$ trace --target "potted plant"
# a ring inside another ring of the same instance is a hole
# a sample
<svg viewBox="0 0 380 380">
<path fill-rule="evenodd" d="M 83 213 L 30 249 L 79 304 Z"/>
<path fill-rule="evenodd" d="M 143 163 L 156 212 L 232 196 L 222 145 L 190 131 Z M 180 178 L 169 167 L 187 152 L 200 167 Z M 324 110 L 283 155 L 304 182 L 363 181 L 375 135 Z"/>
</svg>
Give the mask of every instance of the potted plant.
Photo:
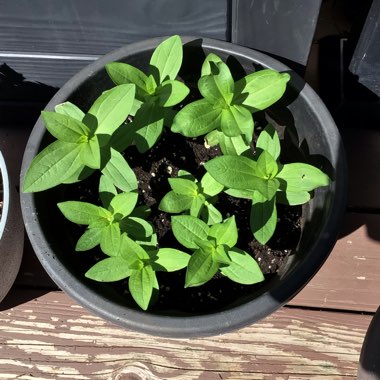
<svg viewBox="0 0 380 380">
<path fill-rule="evenodd" d="M 5 157 L 7 157 L 7 149 L 4 144 L 2 152 L 0 151 L 0 239 L 0 302 L 5 298 L 13 284 L 18 273 L 21 263 L 23 251 L 24 241 L 23 225 L 21 219 L 21 211 L 19 201 L 19 196 L 14 185 L 13 185 Z"/>
<path fill-rule="evenodd" d="M 126 327 L 153 334 L 180 337 L 217 334 L 252 323 L 274 311 L 297 293 L 317 271 L 334 244 L 345 205 L 345 163 L 340 138 L 332 119 L 317 96 L 299 77 L 277 61 L 251 50 L 216 40 L 174 36 L 168 39 L 154 39 L 127 46 L 107 55 L 83 70 L 65 85 L 50 102 L 33 130 L 25 152 L 21 176 L 23 184 L 22 207 L 26 229 L 40 261 L 57 284 L 81 303 L 102 316 Z"/>
</svg>

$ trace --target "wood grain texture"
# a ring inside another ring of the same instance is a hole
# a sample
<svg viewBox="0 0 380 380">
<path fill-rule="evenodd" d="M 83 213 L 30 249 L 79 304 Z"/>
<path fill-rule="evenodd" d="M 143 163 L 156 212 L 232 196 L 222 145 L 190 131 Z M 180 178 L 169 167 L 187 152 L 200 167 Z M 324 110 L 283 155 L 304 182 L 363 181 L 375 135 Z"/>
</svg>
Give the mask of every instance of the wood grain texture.
<svg viewBox="0 0 380 380">
<path fill-rule="evenodd" d="M 72 301 L 63 292 L 53 292 L 43 295 L 34 292 L 35 299 L 17 305 L 17 300 L 26 295 L 14 289 L 3 305 L 0 314 L 0 378 L 11 379 L 136 379 L 270 379 L 354 379 L 361 346 L 372 316 L 284 308 L 261 322 L 232 333 L 205 339 L 190 339 L 173 340 L 148 336 L 122 329 L 90 314 Z"/>
<path fill-rule="evenodd" d="M 362 311 L 375 312 L 379 306 L 380 300 L 380 215 L 363 214 L 351 213 L 347 214 L 341 236 L 329 257 L 321 269 L 305 288 L 290 302 L 291 305 Z"/>
<path fill-rule="evenodd" d="M 211 37 L 225 40 L 229 38 L 228 27 L 228 0 L 204 0 L 162 0 L 158 1 L 142 0 L 111 0 L 107 1 L 99 0 L 86 1 L 82 0 L 67 0 L 63 2 L 58 0 L 35 0 L 31 2 L 27 0 L 5 0 L 0 2 L 0 50 L 11 52 L 46 52 L 58 54 L 78 54 L 83 55 L 90 54 L 101 55 L 126 44 L 151 37 L 178 34 Z"/>
</svg>

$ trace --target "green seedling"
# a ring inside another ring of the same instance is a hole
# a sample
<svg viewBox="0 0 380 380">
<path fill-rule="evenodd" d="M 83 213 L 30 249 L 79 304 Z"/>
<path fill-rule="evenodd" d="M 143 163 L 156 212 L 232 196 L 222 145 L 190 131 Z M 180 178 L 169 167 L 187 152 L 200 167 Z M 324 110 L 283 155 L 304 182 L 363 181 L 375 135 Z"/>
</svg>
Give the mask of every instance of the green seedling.
<svg viewBox="0 0 380 380">
<path fill-rule="evenodd" d="M 118 193 L 109 178 L 103 175 L 100 181 L 100 196 L 105 207 L 98 206 L 87 202 L 73 201 L 62 202 L 58 204 L 59 209 L 67 219 L 74 223 L 81 225 L 86 225 L 87 229 L 79 239 L 75 247 L 76 251 L 86 251 L 95 247 L 100 244 L 101 251 L 109 256 L 115 256 L 118 251 L 119 240 L 122 233 L 127 233 L 129 236 L 145 245 L 156 245 L 157 239 L 151 224 L 141 217 L 141 208 L 136 208 L 138 197 L 137 192 L 124 192 Z"/>
<path fill-rule="evenodd" d="M 234 216 L 227 219 L 222 223 L 215 224 L 211 227 L 201 220 L 191 215 L 172 216 L 172 228 L 175 238 L 184 246 L 194 251 L 191 256 L 190 260 L 187 267 L 185 287 L 199 286 L 207 282 L 220 270 L 221 273 L 234 281 L 243 284 L 253 284 L 264 280 L 264 277 L 256 261 L 247 253 L 235 247 L 238 239 L 238 232 Z"/>
<path fill-rule="evenodd" d="M 159 287 L 156 275 L 158 271 L 170 272 L 177 271 L 186 267 L 190 259 L 190 255 L 179 250 L 170 248 L 150 249 L 145 249 L 123 233 L 115 240 L 115 250 L 113 255 L 100 261 L 93 266 L 86 272 L 85 276 L 90 279 L 101 282 L 113 282 L 128 278 L 129 290 L 134 300 L 143 310 L 147 309 L 152 299 L 153 293 L 158 293 Z"/>
<path fill-rule="evenodd" d="M 223 218 L 221 213 L 216 208 L 213 204 L 217 199 L 217 195 L 223 190 L 224 186 L 215 181 L 211 175 L 207 173 L 203 176 L 199 183 L 191 174 L 180 170 L 178 178 L 169 178 L 168 180 L 172 190 L 164 196 L 159 205 L 159 209 L 171 213 L 182 213 L 187 210 L 191 216 L 198 217 L 205 221 L 209 226 L 221 222 Z"/>
<path fill-rule="evenodd" d="M 329 177 L 319 169 L 311 165 L 302 163 L 293 163 L 282 165 L 278 161 L 281 150 L 278 134 L 272 125 L 268 125 L 260 135 L 257 142 L 257 154 L 253 159 L 248 157 L 227 155 L 214 158 L 205 164 L 207 172 L 218 182 L 222 184 L 227 188 L 226 193 L 239 198 L 246 198 L 252 200 L 252 205 L 250 222 L 252 231 L 256 239 L 262 244 L 266 244 L 274 233 L 277 223 L 277 216 L 276 201 L 290 205 L 299 205 L 310 201 L 310 192 L 319 187 L 328 186 L 330 182 Z"/>
<path fill-rule="evenodd" d="M 70 103 L 65 103 L 58 106 L 56 112 L 43 111 L 42 116 L 47 129 L 56 140 L 40 152 L 33 160 L 24 177 L 23 192 L 37 192 L 51 188 L 63 183 L 72 183 L 83 179 L 97 169 L 103 170 L 107 173 L 111 171 L 121 173 L 125 171 L 126 181 L 133 181 L 133 173 L 118 151 L 108 146 L 112 135 L 126 119 L 132 107 L 136 87 L 132 84 L 123 84 L 103 93 L 94 103 L 86 115 L 79 108 Z M 120 188 L 124 191 L 134 190 L 133 186 L 122 184 Z M 124 161 L 121 165 L 120 158 Z"/>
<path fill-rule="evenodd" d="M 181 40 L 179 36 L 172 36 L 161 43 L 154 51 L 150 61 L 149 69 L 147 74 L 127 63 L 113 62 L 106 65 L 106 69 L 110 77 L 116 85 L 132 83 L 136 86 L 136 94 L 134 114 L 135 116 L 132 126 L 134 133 L 134 140 L 139 152 L 144 152 L 151 148 L 159 138 L 163 130 L 164 125 L 170 125 L 173 113 L 172 107 L 184 100 L 189 92 L 189 88 L 183 83 L 176 79 L 182 63 L 183 52 Z M 129 144 L 129 139 L 127 139 L 125 144 Z"/>
<path fill-rule="evenodd" d="M 227 65 L 216 54 L 208 54 L 202 68 L 201 77 L 198 82 L 198 87 L 203 99 L 192 102 L 183 108 L 175 117 L 171 128 L 173 132 L 180 133 L 188 137 L 195 137 L 207 134 L 206 139 L 209 145 L 215 145 L 219 143 L 224 154 L 238 154 L 248 149 L 253 137 L 254 123 L 252 116 L 252 112 L 263 110 L 279 100 L 285 91 L 286 85 L 290 78 L 289 74 L 267 69 L 255 72 L 246 76 L 235 83 Z"/>
</svg>

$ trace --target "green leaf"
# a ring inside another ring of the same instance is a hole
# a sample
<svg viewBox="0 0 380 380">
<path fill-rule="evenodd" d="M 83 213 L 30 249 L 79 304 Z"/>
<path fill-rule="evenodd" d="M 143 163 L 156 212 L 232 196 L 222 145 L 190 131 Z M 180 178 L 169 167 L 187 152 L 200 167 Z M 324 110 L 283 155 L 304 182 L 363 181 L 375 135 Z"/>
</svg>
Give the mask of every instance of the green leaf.
<svg viewBox="0 0 380 380">
<path fill-rule="evenodd" d="M 170 191 L 163 197 L 160 203 L 158 208 L 163 211 L 171 213 L 180 213 L 186 210 L 190 209 L 193 198 L 194 197 L 191 197 L 175 193 L 174 191 Z"/>
<path fill-rule="evenodd" d="M 275 177 L 278 171 L 278 166 L 276 160 L 266 151 L 262 151 L 257 160 L 256 165 L 256 173 L 262 178 L 266 179 L 270 179 Z"/>
<path fill-rule="evenodd" d="M 246 252 L 236 248 L 234 248 L 228 251 L 231 262 L 229 266 L 221 268 L 222 273 L 233 281 L 243 284 L 248 285 L 257 283 L 262 281 L 265 279 L 263 274 L 260 268 L 254 259 Z"/>
<path fill-rule="evenodd" d="M 81 143 L 82 149 L 80 155 L 83 164 L 93 169 L 99 169 L 101 165 L 101 156 L 99 142 L 97 136 L 95 136 L 89 140 L 85 143 Z"/>
<path fill-rule="evenodd" d="M 132 109 L 131 107 L 130 114 L 131 116 L 135 116 L 137 112 L 141 107 L 144 103 L 141 101 L 135 98 L 133 102 Z"/>
<path fill-rule="evenodd" d="M 123 233 L 121 237 L 120 250 L 120 255 L 131 264 L 137 260 L 144 261 L 149 260 L 149 256 L 147 252 L 137 243 L 127 236 L 127 234 Z"/>
<path fill-rule="evenodd" d="M 144 219 L 144 220 L 148 218 L 151 213 L 151 209 L 147 206 L 145 205 L 141 205 L 143 206 L 139 206 L 134 209 L 130 216 L 139 218 Z"/>
<path fill-rule="evenodd" d="M 67 201 L 56 204 L 65 217 L 70 221 L 77 224 L 86 225 L 90 225 L 97 222 L 101 219 L 110 220 L 112 216 L 110 212 L 106 210 L 101 207 L 94 205 L 90 203 L 77 201 Z"/>
<path fill-rule="evenodd" d="M 137 190 L 138 186 L 137 179 L 135 174 L 121 154 L 117 151 L 111 148 L 111 156 L 109 160 L 105 166 L 102 170 L 102 173 L 108 177 L 116 187 L 123 191 L 128 192 L 135 190 Z"/>
<path fill-rule="evenodd" d="M 152 295 L 154 285 L 157 281 L 156 276 L 151 266 L 146 266 L 139 270 L 132 270 L 129 280 L 129 289 L 132 296 L 136 303 L 144 310 L 148 308 Z"/>
<path fill-rule="evenodd" d="M 276 191 L 279 185 L 276 179 L 267 180 L 257 176 L 256 162 L 246 157 L 240 156 L 219 156 L 205 163 L 206 169 L 215 180 L 227 187 L 240 190 L 256 190 L 258 191 L 267 198 L 271 198 Z"/>
<path fill-rule="evenodd" d="M 110 203 L 114 196 L 117 195 L 117 190 L 112 181 L 109 177 L 103 174 L 102 174 L 100 178 L 99 185 L 99 195 L 102 202 L 103 207 L 107 209 L 108 209 Z"/>
<path fill-rule="evenodd" d="M 273 235 L 275 231 L 277 222 L 276 196 L 269 200 L 265 199 L 260 193 L 256 192 L 254 194 L 251 211 L 250 218 L 250 224 L 253 234 L 257 241 L 264 245 L 268 242 Z"/>
<path fill-rule="evenodd" d="M 244 190 L 232 189 L 228 189 L 224 192 L 231 196 L 238 198 L 242 198 L 252 200 L 255 192 L 257 191 L 253 190 Z"/>
<path fill-rule="evenodd" d="M 109 257 L 98 262 L 85 273 L 85 276 L 90 279 L 101 282 L 112 282 L 121 280 L 128 277 L 130 274 L 128 263 L 120 257 Z"/>
<path fill-rule="evenodd" d="M 263 149 L 261 150 L 266 151 L 276 160 L 278 159 L 281 151 L 281 147 L 279 137 L 273 125 L 268 124 L 265 128 L 260 134 L 257 141 L 256 148 Z"/>
<path fill-rule="evenodd" d="M 193 197 L 197 196 L 198 191 L 198 187 L 195 182 L 192 181 L 187 179 L 181 178 L 168 178 L 168 183 L 169 181 L 170 186 L 175 193 L 188 196 Z"/>
<path fill-rule="evenodd" d="M 157 84 L 155 79 L 153 75 L 152 74 L 148 76 L 148 79 L 146 84 L 149 95 L 153 95 L 154 94 L 157 87 Z"/>
<path fill-rule="evenodd" d="M 199 79 L 198 84 L 199 90 L 203 97 L 213 104 L 218 103 L 221 99 L 225 101 L 221 104 L 229 105 L 233 97 L 234 86 L 234 82 L 230 71 L 227 65 L 223 62 L 210 62 L 211 71 L 210 75 L 203 76 Z"/>
<path fill-rule="evenodd" d="M 125 232 L 132 237 L 139 240 L 144 240 L 152 236 L 154 232 L 153 228 L 151 224 L 145 220 L 141 218 L 129 216 L 129 217 L 123 219 L 120 223 L 121 228 L 123 232 Z"/>
<path fill-rule="evenodd" d="M 215 146 L 218 144 L 219 144 L 220 136 L 225 136 L 221 132 L 217 130 L 214 130 L 210 132 L 205 136 L 205 140 L 206 142 L 210 147 Z"/>
<path fill-rule="evenodd" d="M 171 107 L 179 103 L 184 100 L 190 91 L 188 87 L 183 83 L 179 81 L 175 80 L 169 80 L 162 83 L 162 85 L 158 86 L 155 92 L 154 98 L 159 106 L 164 107 Z"/>
<path fill-rule="evenodd" d="M 206 207 L 202 209 L 201 216 L 202 214 L 202 219 L 206 221 L 207 224 L 211 226 L 212 225 L 219 223 L 221 223 L 223 219 L 222 214 L 211 204 L 207 202 L 205 204 Z"/>
<path fill-rule="evenodd" d="M 82 121 L 85 115 L 83 111 L 78 107 L 72 103 L 67 101 L 67 102 L 62 103 L 55 106 L 55 111 L 60 114 L 64 115 L 69 116 L 77 120 Z"/>
<path fill-rule="evenodd" d="M 133 124 L 136 131 L 135 136 L 135 141 L 137 148 L 140 153 L 144 153 L 154 145 L 160 137 L 163 130 L 164 122 L 164 109 L 160 107 L 153 103 L 144 103 L 137 113 L 134 120 Z"/>
<path fill-rule="evenodd" d="M 201 249 L 198 249 L 192 254 L 188 264 L 186 275 L 185 284 L 185 288 L 190 287 L 199 286 L 205 283 L 211 279 L 215 275 L 219 268 L 219 263 L 214 260 L 212 254 L 206 252 Z"/>
<path fill-rule="evenodd" d="M 132 83 L 136 85 L 136 93 L 140 98 L 147 94 L 147 84 L 148 79 L 147 75 L 140 70 L 133 66 L 125 63 L 115 62 L 110 63 L 106 64 L 105 68 L 112 81 L 117 85 Z"/>
<path fill-rule="evenodd" d="M 277 178 L 283 180 L 280 185 L 280 189 L 284 191 L 289 192 L 311 191 L 319 187 L 325 186 L 329 185 L 330 181 L 329 177 L 319 169 L 311 165 L 302 163 L 292 163 L 290 164 L 285 164 L 282 169 L 277 175 Z"/>
<path fill-rule="evenodd" d="M 201 212 L 205 202 L 205 198 L 203 194 L 198 194 L 197 196 L 193 198 L 190 209 L 190 215 L 198 218 Z"/>
<path fill-rule="evenodd" d="M 111 137 L 109 144 L 112 148 L 120 152 L 125 151 L 128 147 L 132 145 L 133 142 L 136 135 L 136 131 L 137 129 L 135 124 L 131 122 L 123 124 L 115 131 Z"/>
<path fill-rule="evenodd" d="M 86 251 L 92 249 L 98 245 L 100 244 L 101 237 L 101 233 L 102 229 L 100 228 L 89 228 L 91 229 L 86 229 L 86 230 L 79 239 L 76 245 L 75 250 L 78 251 Z"/>
<path fill-rule="evenodd" d="M 238 233 L 235 218 L 235 216 L 230 216 L 232 217 L 226 219 L 223 223 L 215 224 L 211 226 L 209 232 L 209 236 L 215 238 L 217 245 L 226 245 L 231 248 L 235 246 L 237 242 L 238 237 Z"/>
<path fill-rule="evenodd" d="M 195 244 L 199 247 L 198 248 L 209 254 L 213 254 L 215 251 L 215 242 L 213 242 L 209 240 L 202 240 L 198 239 Z"/>
<path fill-rule="evenodd" d="M 152 72 L 157 84 L 161 84 L 168 79 L 174 80 L 179 72 L 182 62 L 183 55 L 182 48 L 182 43 L 180 38 L 177 34 L 160 43 L 157 47 L 153 53 L 150 61 L 151 71 Z"/>
<path fill-rule="evenodd" d="M 137 192 L 124 192 L 114 196 L 110 203 L 109 210 L 113 213 L 114 217 L 116 215 L 120 215 L 121 217 L 125 217 L 131 214 L 137 203 L 138 197 L 138 196 Z"/>
<path fill-rule="evenodd" d="M 185 170 L 180 169 L 178 172 L 178 177 L 181 178 L 187 179 L 192 181 L 193 182 L 197 182 L 196 178 L 189 172 Z"/>
<path fill-rule="evenodd" d="M 25 175 L 23 185 L 23 192 L 36 192 L 45 190 L 56 186 L 62 183 L 76 172 L 83 166 L 80 157 L 81 146 L 79 144 L 62 142 L 63 141 L 55 141 L 38 154 L 31 163 Z"/>
<path fill-rule="evenodd" d="M 218 182 L 207 172 L 206 172 L 204 176 L 202 177 L 201 182 L 202 192 L 207 195 L 207 196 L 212 197 L 220 193 L 224 188 L 224 186 Z"/>
<path fill-rule="evenodd" d="M 92 169 L 82 164 L 78 168 L 75 172 L 63 181 L 64 184 L 69 184 L 78 182 L 83 180 L 89 177 L 94 171 L 94 169 Z"/>
<path fill-rule="evenodd" d="M 250 145 L 246 144 L 242 136 L 241 135 L 234 137 L 229 137 L 225 135 L 221 132 L 219 135 L 219 143 L 221 150 L 224 155 L 234 155 L 239 156 L 250 149 Z"/>
<path fill-rule="evenodd" d="M 100 247 L 103 253 L 109 256 L 118 256 L 120 251 L 121 237 L 121 233 L 120 228 L 118 223 L 112 223 L 102 229 L 101 237 L 100 242 Z"/>
<path fill-rule="evenodd" d="M 181 134 L 187 137 L 197 137 L 205 134 L 219 127 L 220 126 L 221 110 L 213 107 L 207 100 L 203 99 L 192 102 L 180 110 L 174 118 L 171 128 L 172 132 Z"/>
<path fill-rule="evenodd" d="M 152 262 L 152 266 L 154 270 L 159 271 L 171 272 L 179 270 L 184 268 L 187 266 L 190 259 L 190 255 L 182 251 L 176 249 L 170 248 L 160 248 L 154 258 L 154 262 Z"/>
<path fill-rule="evenodd" d="M 197 249 L 198 247 L 196 243 L 198 239 L 202 240 L 206 240 L 209 232 L 209 227 L 202 221 L 192 216 L 186 215 L 182 215 L 178 216 L 172 216 L 172 230 L 175 237 L 178 241 L 180 243 L 184 246 L 191 249 Z"/>
<path fill-rule="evenodd" d="M 214 253 L 214 260 L 221 264 L 225 264 L 228 265 L 231 263 L 231 259 L 229 257 L 227 252 L 228 246 L 223 245 L 219 245 L 216 249 Z"/>
<path fill-rule="evenodd" d="M 286 90 L 286 83 L 290 80 L 290 75 L 286 73 L 280 73 L 274 70 L 268 69 L 261 70 L 248 75 L 235 83 L 235 97 L 234 102 L 240 104 L 251 107 L 250 108 L 254 111 L 262 110 L 268 107 L 280 99 Z"/>
<path fill-rule="evenodd" d="M 292 206 L 297 205 L 301 205 L 310 201 L 310 193 L 306 191 L 293 192 L 285 191 L 287 192 L 282 191 L 278 191 L 276 195 L 276 202 L 279 203 Z"/>
<path fill-rule="evenodd" d="M 238 105 L 232 105 L 222 111 L 221 124 L 221 129 L 224 134 L 229 137 L 235 137 L 240 135 L 244 133 L 248 135 L 249 141 L 252 140 L 254 125 L 252 117 L 250 111 L 243 107 Z"/>
<path fill-rule="evenodd" d="M 218 63 L 223 62 L 220 57 L 213 53 L 209 53 L 211 54 L 208 54 L 202 66 L 201 73 L 201 77 L 209 75 L 212 73 L 211 68 L 211 63 L 215 63 L 214 64 Z"/>
<path fill-rule="evenodd" d="M 125 121 L 129 114 L 132 107 L 135 94 L 135 86 L 132 84 L 122 84 L 104 92 L 94 103 L 91 107 L 86 116 L 85 119 L 90 115 L 95 118 L 97 123 L 96 134 L 106 135 L 111 136 L 116 129 Z"/>
</svg>

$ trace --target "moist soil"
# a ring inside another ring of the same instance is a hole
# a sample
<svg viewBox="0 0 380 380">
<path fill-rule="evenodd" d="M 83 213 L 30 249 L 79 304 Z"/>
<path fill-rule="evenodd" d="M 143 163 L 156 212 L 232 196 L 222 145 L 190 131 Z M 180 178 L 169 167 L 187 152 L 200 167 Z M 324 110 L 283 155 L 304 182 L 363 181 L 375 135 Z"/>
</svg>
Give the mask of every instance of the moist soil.
<svg viewBox="0 0 380 380">
<path fill-rule="evenodd" d="M 275 234 L 266 245 L 262 245 L 253 238 L 249 223 L 251 203 L 249 200 L 235 198 L 221 192 L 215 205 L 225 218 L 234 214 L 239 231 L 239 238 L 236 246 L 252 255 L 258 263 L 265 276 L 265 282 L 252 285 L 240 285 L 219 274 L 202 286 L 184 289 L 185 270 L 170 273 L 156 272 L 160 288 L 159 293 L 150 307 L 150 312 L 162 314 L 171 313 L 193 313 L 200 314 L 223 309 L 243 298 L 251 298 L 253 294 L 258 294 L 265 288 L 299 241 L 301 229 L 300 222 L 302 207 L 278 205 L 278 222 Z M 185 250 L 174 237 L 171 231 L 170 215 L 158 209 L 159 202 L 170 189 L 167 178 L 178 176 L 179 169 L 188 171 L 200 180 L 206 171 L 203 165 L 207 161 L 221 154 L 219 147 L 206 147 L 203 137 L 195 138 L 186 138 L 179 134 L 175 134 L 165 129 L 160 139 L 154 147 L 144 154 L 139 153 L 134 145 L 125 150 L 124 156 L 137 177 L 139 185 L 138 192 L 141 203 L 150 207 L 151 213 L 149 219 L 153 224 L 158 237 L 159 247 L 171 247 Z M 100 202 L 91 194 L 96 194 L 98 177 L 92 176 L 90 180 L 81 182 L 79 190 L 79 198 L 91 202 Z M 97 261 L 104 258 L 99 248 L 83 253 L 74 253 L 87 256 L 85 267 L 89 268 Z M 128 279 L 110 284 L 129 299 Z M 74 235 L 81 236 L 83 228 Z M 74 199 L 78 199 L 77 193 Z"/>
</svg>

